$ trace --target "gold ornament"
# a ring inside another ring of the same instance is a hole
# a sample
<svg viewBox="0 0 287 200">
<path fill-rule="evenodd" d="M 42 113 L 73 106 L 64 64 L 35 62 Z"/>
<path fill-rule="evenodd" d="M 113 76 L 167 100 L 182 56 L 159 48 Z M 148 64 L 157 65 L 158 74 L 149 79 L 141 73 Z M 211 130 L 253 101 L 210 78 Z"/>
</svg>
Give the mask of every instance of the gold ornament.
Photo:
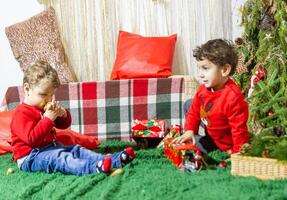
<svg viewBox="0 0 287 200">
<path fill-rule="evenodd" d="M 8 168 L 6 174 L 8 175 L 12 175 L 10 174 L 14 173 L 14 169 L 12 168 Z"/>
<path fill-rule="evenodd" d="M 110 172 L 110 176 L 114 176 L 119 175 L 124 173 L 124 170 L 120 168 L 116 169 L 113 169 L 111 173 Z"/>
</svg>

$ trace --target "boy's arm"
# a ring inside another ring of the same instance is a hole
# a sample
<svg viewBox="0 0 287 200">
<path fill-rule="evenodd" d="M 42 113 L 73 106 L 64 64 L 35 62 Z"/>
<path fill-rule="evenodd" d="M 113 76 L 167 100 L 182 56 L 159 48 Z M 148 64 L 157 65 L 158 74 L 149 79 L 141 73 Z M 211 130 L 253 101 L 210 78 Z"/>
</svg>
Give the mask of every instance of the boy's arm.
<svg viewBox="0 0 287 200">
<path fill-rule="evenodd" d="M 179 137 L 174 139 L 172 143 L 183 143 L 188 141 L 192 141 L 193 144 L 195 144 L 195 139 L 194 134 L 198 132 L 198 130 L 200 122 L 199 109 L 200 111 L 200 104 L 198 94 L 197 92 L 188 111 L 186 115 L 186 118 L 184 128 L 184 134 Z"/>
<path fill-rule="evenodd" d="M 46 117 L 45 117 L 39 121 L 34 121 L 36 120 L 34 116 L 35 113 L 24 112 L 24 113 L 19 112 L 14 114 L 13 119 L 11 125 L 11 131 L 19 137 L 20 139 L 33 148 L 37 148 L 42 146 L 46 144 L 47 142 L 51 140 L 52 136 L 50 133 L 52 128 L 54 127 L 54 123 L 53 121 Z"/>
<path fill-rule="evenodd" d="M 236 101 L 230 105 L 230 109 L 228 118 L 231 129 L 232 138 L 233 142 L 233 146 L 232 153 L 236 153 L 240 151 L 240 149 L 243 144 L 248 142 L 248 131 L 247 127 L 248 115 L 248 104 L 243 98 Z"/>
</svg>

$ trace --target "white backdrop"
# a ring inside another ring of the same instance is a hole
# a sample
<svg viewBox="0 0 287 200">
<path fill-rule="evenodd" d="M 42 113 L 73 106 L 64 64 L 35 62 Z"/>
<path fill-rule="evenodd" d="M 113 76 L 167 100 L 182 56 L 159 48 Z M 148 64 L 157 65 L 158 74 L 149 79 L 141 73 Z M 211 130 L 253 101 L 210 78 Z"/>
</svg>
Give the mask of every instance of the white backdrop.
<svg viewBox="0 0 287 200">
<path fill-rule="evenodd" d="M 21 85 L 23 76 L 18 63 L 15 59 L 12 53 L 9 43 L 5 34 L 5 27 L 24 20 L 43 10 L 44 9 L 43 5 L 39 4 L 37 0 L 9 0 L 2 4 L 0 8 L 0 46 L 1 44 L 0 53 L 0 103 L 3 98 L 8 87 L 16 85 Z M 243 4 L 245 0 L 232 0 L 232 20 L 233 22 L 231 30 L 232 30 L 232 37 L 235 38 L 240 35 L 242 31 L 239 26 L 240 20 L 240 15 L 237 9 Z"/>
<path fill-rule="evenodd" d="M 109 80 L 116 55 L 118 31 L 121 30 L 140 34 L 144 36 L 167 36 L 175 33 L 178 35 L 174 54 L 172 71 L 174 75 L 180 74 L 191 75 L 197 78 L 198 72 L 195 59 L 192 57 L 194 47 L 211 39 L 217 38 L 232 39 L 232 1 L 228 0 L 154 0 L 108 0 L 104 1 L 86 0 L 41 0 L 47 7 L 51 6 L 55 8 L 60 31 L 64 47 L 66 51 L 68 64 L 73 68 L 79 81 Z"/>
<path fill-rule="evenodd" d="M 24 20 L 36 14 L 44 9 L 44 6 L 39 4 L 37 0 L 11 0 L 1 2 L 0 11 L 0 70 L 0 103 L 1 103 L 6 91 L 9 86 L 21 85 L 23 76 L 18 63 L 15 59 L 11 50 L 10 45 L 7 38 L 5 34 L 5 27 Z"/>
</svg>

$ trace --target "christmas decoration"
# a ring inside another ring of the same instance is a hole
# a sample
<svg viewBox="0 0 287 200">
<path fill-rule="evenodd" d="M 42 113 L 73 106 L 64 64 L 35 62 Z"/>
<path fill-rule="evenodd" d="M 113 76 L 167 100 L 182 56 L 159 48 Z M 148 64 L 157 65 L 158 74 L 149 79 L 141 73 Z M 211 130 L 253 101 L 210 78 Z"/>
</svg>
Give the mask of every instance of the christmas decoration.
<svg viewBox="0 0 287 200">
<path fill-rule="evenodd" d="M 224 161 L 221 162 L 220 163 L 219 161 L 218 166 L 222 168 L 226 168 L 227 167 L 227 163 Z"/>
<path fill-rule="evenodd" d="M 157 146 L 161 141 L 165 135 L 166 129 L 165 124 L 165 120 L 159 119 L 141 120 L 137 120 L 137 119 L 133 121 L 132 133 L 132 137 L 137 143 L 140 149 Z"/>
<path fill-rule="evenodd" d="M 248 126 L 250 134 L 250 145 L 242 150 L 240 153 L 246 156 L 267 157 L 274 158 L 278 160 L 287 160 L 287 138 L 286 134 L 287 130 L 287 62 L 287 1 L 277 0 L 247 0 L 241 10 L 242 16 L 242 25 L 244 28 L 244 33 L 241 39 L 236 39 L 236 45 L 239 55 L 244 55 L 240 60 L 240 67 L 234 77 L 244 95 L 248 96 L 247 100 L 249 104 L 249 119 Z M 244 68 L 241 70 L 244 65 L 247 69 L 247 73 Z"/>
<path fill-rule="evenodd" d="M 251 96 L 254 90 L 255 85 L 262 79 L 266 76 L 266 75 L 262 66 L 258 66 L 257 68 L 256 66 L 256 70 L 255 72 L 256 74 L 251 76 L 251 79 L 250 88 L 248 92 L 248 97 L 252 97 Z"/>
<path fill-rule="evenodd" d="M 274 16 L 271 15 L 267 13 L 265 13 L 265 14 L 262 21 L 259 26 L 260 29 L 265 30 L 269 30 L 269 31 L 273 30 L 276 24 L 276 21 L 274 20 Z"/>
<path fill-rule="evenodd" d="M 204 162 L 200 151 L 196 146 L 191 143 L 180 143 L 173 144 L 172 142 L 174 138 L 169 138 L 164 141 L 164 151 L 168 159 L 179 169 L 186 172 L 196 172 L 202 169 L 202 168 L 205 164 L 205 162 Z"/>
<path fill-rule="evenodd" d="M 6 174 L 9 175 L 13 174 L 14 173 L 14 169 L 12 168 L 8 168 Z"/>
<path fill-rule="evenodd" d="M 238 63 L 238 64 L 236 68 L 236 73 L 240 75 L 244 73 L 248 72 L 248 70 L 244 63 L 245 59 L 245 57 L 242 53 L 240 56 L 239 54 Z"/>
<path fill-rule="evenodd" d="M 274 127 L 273 129 L 273 133 L 277 136 L 279 137 L 285 135 L 286 133 L 283 127 L 279 126 L 280 127 Z"/>
<path fill-rule="evenodd" d="M 235 41 L 235 46 L 238 51 L 239 61 L 238 59 L 238 64 L 236 68 L 236 72 L 233 77 L 240 87 L 243 94 L 247 95 L 247 94 L 250 87 L 249 81 L 250 79 L 249 75 L 252 68 L 253 70 L 254 58 L 254 48 L 255 50 L 254 44 L 253 44 L 246 39 L 246 37 L 241 37 L 243 38 L 237 38 Z"/>
<path fill-rule="evenodd" d="M 134 137 L 140 137 L 157 138 L 163 138 L 165 134 L 165 120 L 156 119 L 146 120 L 137 120 L 137 119 L 133 122 L 134 124 L 132 128 L 132 132 Z"/>
<path fill-rule="evenodd" d="M 157 147 L 158 148 L 163 148 L 164 144 L 165 141 L 170 138 L 176 138 L 180 136 L 181 134 L 181 125 L 177 124 L 173 125 L 172 124 L 168 133 L 164 138 L 159 144 Z"/>
</svg>

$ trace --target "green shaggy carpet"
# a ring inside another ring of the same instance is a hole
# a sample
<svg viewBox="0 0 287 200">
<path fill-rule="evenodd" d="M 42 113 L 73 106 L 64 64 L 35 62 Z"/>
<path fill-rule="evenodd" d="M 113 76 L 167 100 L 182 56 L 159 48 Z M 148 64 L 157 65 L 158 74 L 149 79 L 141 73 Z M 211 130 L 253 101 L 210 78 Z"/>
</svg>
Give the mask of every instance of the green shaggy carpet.
<svg viewBox="0 0 287 200">
<path fill-rule="evenodd" d="M 169 199 L 173 200 L 178 199 L 202 199 L 206 200 L 211 199 L 241 199 L 261 199 L 287 200 L 287 180 L 273 181 L 261 181 L 251 177 L 234 177 L 230 175 L 230 163 L 226 169 L 216 167 L 212 169 L 203 170 L 198 173 L 184 173 L 176 169 L 165 157 L 162 150 L 154 149 L 148 149 L 146 150 L 136 150 L 137 156 L 132 163 L 124 167 L 125 174 L 111 177 L 101 174 L 88 175 L 84 176 L 65 175 L 58 173 L 54 174 L 36 173 L 26 173 L 18 170 L 15 163 L 11 161 L 12 154 L 0 156 L 0 191 L 1 189 L 0 199 L 6 200 L 13 199 L 50 199 L 54 200 L 75 199 L 118 199 L 130 200 L 147 199 Z M 121 150 L 123 148 L 131 145 L 135 147 L 135 143 L 117 142 L 106 142 L 101 145 L 98 151 L 103 152 L 109 152 Z M 5 174 L 8 168 L 12 168 L 16 171 L 9 175 Z"/>
</svg>

